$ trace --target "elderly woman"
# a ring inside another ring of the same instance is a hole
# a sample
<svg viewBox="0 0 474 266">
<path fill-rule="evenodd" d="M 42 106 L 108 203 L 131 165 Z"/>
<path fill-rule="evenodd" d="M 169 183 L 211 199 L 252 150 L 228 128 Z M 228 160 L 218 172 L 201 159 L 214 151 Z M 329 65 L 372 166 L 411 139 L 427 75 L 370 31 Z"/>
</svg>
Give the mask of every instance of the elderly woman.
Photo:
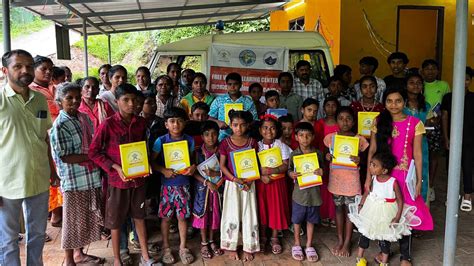
<svg viewBox="0 0 474 266">
<path fill-rule="evenodd" d="M 86 114 L 80 113 L 78 109 L 81 102 L 81 86 L 71 83 L 64 83 L 58 86 L 55 99 L 61 108 L 58 117 L 55 121 L 50 133 L 52 155 L 57 167 L 61 190 L 63 194 L 63 225 L 61 246 L 65 251 L 65 265 L 75 265 L 79 263 L 99 264 L 103 263 L 104 259 L 84 254 L 82 248 L 87 245 L 101 239 L 101 225 L 103 221 L 100 208 L 101 190 L 100 170 L 88 157 L 89 145 L 92 139 L 94 129 L 91 121 Z"/>
<path fill-rule="evenodd" d="M 78 110 L 83 113 L 88 115 L 91 120 L 93 124 L 95 129 L 108 117 L 113 115 L 115 113 L 111 106 L 106 102 L 96 98 L 99 93 L 99 82 L 97 78 L 93 77 L 87 77 L 82 80 L 81 84 L 82 90 L 82 99 Z"/>
<path fill-rule="evenodd" d="M 173 80 L 169 76 L 165 75 L 160 75 L 155 81 L 156 89 L 157 93 L 156 100 L 157 109 L 156 114 L 159 117 L 163 118 L 163 114 L 165 110 L 174 107 L 180 107 L 180 105 L 178 97 L 172 95 L 173 86 Z"/>
</svg>

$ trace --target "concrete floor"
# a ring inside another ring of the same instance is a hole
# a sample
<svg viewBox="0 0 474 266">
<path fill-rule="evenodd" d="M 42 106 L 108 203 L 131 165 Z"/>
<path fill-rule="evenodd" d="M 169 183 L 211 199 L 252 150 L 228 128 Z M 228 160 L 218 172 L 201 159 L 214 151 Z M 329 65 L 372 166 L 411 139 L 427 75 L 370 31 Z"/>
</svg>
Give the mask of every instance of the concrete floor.
<svg viewBox="0 0 474 266">
<path fill-rule="evenodd" d="M 443 258 L 443 247 L 444 239 L 446 183 L 447 175 L 444 166 L 437 177 L 436 201 L 432 203 L 431 209 L 435 222 L 434 231 L 426 234 L 419 238 L 414 238 L 412 249 L 414 265 L 441 265 Z M 318 251 L 321 260 L 314 265 L 355 265 L 355 256 L 358 236 L 357 232 L 353 236 L 352 256 L 348 258 L 334 257 L 329 250 L 336 242 L 335 228 L 318 227 L 315 231 L 315 247 Z M 459 218 L 456 258 L 456 265 L 474 265 L 474 225 L 474 212 L 468 213 L 459 211 Z M 290 253 L 293 240 L 290 232 L 285 232 L 283 243 L 284 252 L 279 255 L 273 255 L 268 247 L 265 253 L 256 254 L 254 261 L 245 265 L 309 265 L 308 261 L 301 263 L 292 259 Z M 64 252 L 60 249 L 61 235 L 61 228 L 48 227 L 47 232 L 54 240 L 45 244 L 44 253 L 44 265 L 62 265 Z M 244 265 L 239 261 L 230 261 L 225 255 L 208 260 L 203 260 L 200 256 L 200 238 L 198 233 L 189 242 L 189 246 L 196 258 L 194 265 Z M 87 253 L 106 258 L 106 265 L 112 265 L 113 259 L 111 245 L 108 241 L 98 241 L 85 248 Z M 374 241 L 366 253 L 370 265 L 374 265 L 373 256 L 378 252 L 376 243 Z M 394 243 L 392 247 L 394 254 L 389 262 L 394 265 L 399 265 L 398 243 Z M 178 241 L 178 235 L 173 233 L 171 244 L 174 248 L 175 259 L 180 260 L 177 253 Z M 161 236 L 154 229 L 150 241 L 161 243 Z M 137 266 L 140 254 L 130 245 L 131 253 Z M 155 228 L 159 226 L 157 221 L 149 220 L 149 225 Z M 21 256 L 24 261 L 24 243 L 21 243 Z M 161 253 L 157 258 L 161 259 Z"/>
</svg>

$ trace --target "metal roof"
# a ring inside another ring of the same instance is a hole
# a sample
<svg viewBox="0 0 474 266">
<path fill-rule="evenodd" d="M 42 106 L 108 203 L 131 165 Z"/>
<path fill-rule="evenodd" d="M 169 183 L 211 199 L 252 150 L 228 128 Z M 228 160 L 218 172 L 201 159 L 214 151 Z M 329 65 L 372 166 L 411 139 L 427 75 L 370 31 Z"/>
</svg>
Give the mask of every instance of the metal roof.
<svg viewBox="0 0 474 266">
<path fill-rule="evenodd" d="M 86 30 L 88 35 L 101 34 L 108 34 L 135 31 L 142 31 L 200 25 L 214 24 L 219 20 L 226 22 L 244 21 L 261 19 L 267 17 L 271 11 L 281 9 L 289 0 L 284 1 L 268 0 L 104 0 L 95 1 L 91 0 L 11 0 L 11 5 L 15 7 L 24 7 L 39 15 L 44 19 L 51 20 L 69 29 L 73 29 L 82 33 L 83 29 L 83 19 L 87 24 Z"/>
</svg>

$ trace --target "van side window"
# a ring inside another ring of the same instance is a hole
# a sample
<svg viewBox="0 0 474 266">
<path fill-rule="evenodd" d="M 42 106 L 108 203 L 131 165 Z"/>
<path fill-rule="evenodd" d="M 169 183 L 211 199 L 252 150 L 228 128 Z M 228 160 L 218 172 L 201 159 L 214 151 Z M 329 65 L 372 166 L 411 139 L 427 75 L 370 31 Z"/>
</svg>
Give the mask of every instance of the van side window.
<svg viewBox="0 0 474 266">
<path fill-rule="evenodd" d="M 288 67 L 290 71 L 294 70 L 296 65 L 299 60 L 305 60 L 309 61 L 312 67 L 311 78 L 319 80 L 325 89 L 328 85 L 328 80 L 330 76 L 329 68 L 328 67 L 327 60 L 323 51 L 321 50 L 290 50 L 289 55 L 289 62 Z"/>
</svg>

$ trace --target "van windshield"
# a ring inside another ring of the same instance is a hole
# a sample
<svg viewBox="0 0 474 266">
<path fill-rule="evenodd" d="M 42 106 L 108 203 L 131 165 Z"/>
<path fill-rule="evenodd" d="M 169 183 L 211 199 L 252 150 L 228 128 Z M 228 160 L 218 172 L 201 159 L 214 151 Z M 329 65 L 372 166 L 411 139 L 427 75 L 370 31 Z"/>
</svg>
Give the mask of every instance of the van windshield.
<svg viewBox="0 0 474 266">
<path fill-rule="evenodd" d="M 288 68 L 291 72 L 294 70 L 296 65 L 299 60 L 304 60 L 309 61 L 312 67 L 311 78 L 319 80 L 325 89 L 328 85 L 328 81 L 330 74 L 326 58 L 324 52 L 321 50 L 289 50 L 289 61 Z"/>
<path fill-rule="evenodd" d="M 179 64 L 183 70 L 188 68 L 192 69 L 197 72 L 201 72 L 201 55 L 168 55 L 160 54 L 157 64 L 153 71 L 152 76 L 157 76 L 161 75 L 166 74 L 167 67 L 170 63 L 175 62 Z"/>
</svg>

